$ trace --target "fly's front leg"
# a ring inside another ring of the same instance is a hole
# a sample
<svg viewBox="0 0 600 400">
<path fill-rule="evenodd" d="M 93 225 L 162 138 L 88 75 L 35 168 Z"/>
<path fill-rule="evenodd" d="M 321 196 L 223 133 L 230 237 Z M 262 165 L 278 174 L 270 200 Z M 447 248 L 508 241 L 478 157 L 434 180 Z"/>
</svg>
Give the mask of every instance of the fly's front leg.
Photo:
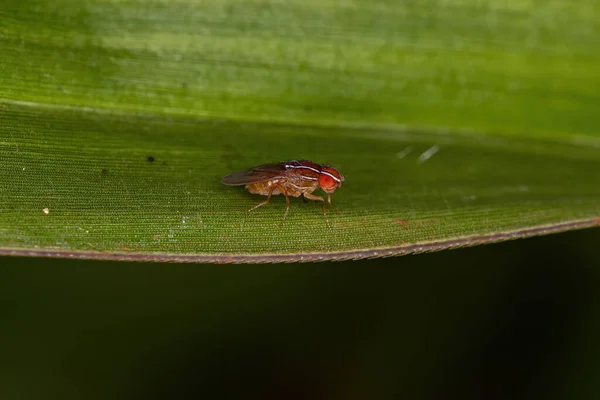
<svg viewBox="0 0 600 400">
<path fill-rule="evenodd" d="M 321 201 L 322 203 L 322 207 L 324 216 L 326 220 L 328 226 L 331 228 L 326 214 L 326 206 L 325 199 L 319 196 L 316 196 L 310 193 L 304 193 L 304 196 L 308 199 L 312 200 Z"/>
<path fill-rule="evenodd" d="M 328 203 L 335 209 L 338 214 L 340 213 L 339 209 L 332 203 L 331 198 L 331 194 L 328 194 Z"/>
<path fill-rule="evenodd" d="M 304 196 L 308 199 L 312 200 L 321 201 L 322 203 L 323 213 L 325 216 L 326 212 L 326 206 L 324 198 L 320 197 L 321 196 L 316 196 L 310 193 L 304 193 Z"/>
<path fill-rule="evenodd" d="M 270 191 L 269 189 L 268 195 L 266 200 L 248 210 L 247 212 L 249 212 L 257 208 L 270 203 L 270 200 L 273 192 L 275 188 L 275 186 L 271 186 Z"/>
</svg>

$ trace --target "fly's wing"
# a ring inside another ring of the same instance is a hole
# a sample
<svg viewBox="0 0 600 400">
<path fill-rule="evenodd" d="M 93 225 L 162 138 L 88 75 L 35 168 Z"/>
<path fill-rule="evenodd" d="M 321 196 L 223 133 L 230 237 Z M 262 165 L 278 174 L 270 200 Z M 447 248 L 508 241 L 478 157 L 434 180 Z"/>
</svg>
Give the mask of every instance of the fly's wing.
<svg viewBox="0 0 600 400">
<path fill-rule="evenodd" d="M 243 185 L 261 182 L 282 177 L 285 173 L 286 169 L 284 163 L 273 163 L 271 164 L 265 164 L 246 170 L 230 174 L 224 177 L 221 181 L 223 184 L 232 186 L 239 185 Z"/>
</svg>

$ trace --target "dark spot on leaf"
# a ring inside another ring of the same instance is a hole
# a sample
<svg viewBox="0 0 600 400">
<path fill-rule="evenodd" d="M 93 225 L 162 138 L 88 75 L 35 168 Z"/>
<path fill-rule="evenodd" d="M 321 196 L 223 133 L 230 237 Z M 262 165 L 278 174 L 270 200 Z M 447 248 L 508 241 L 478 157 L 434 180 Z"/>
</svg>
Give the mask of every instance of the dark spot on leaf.
<svg viewBox="0 0 600 400">
<path fill-rule="evenodd" d="M 102 172 L 103 175 L 106 175 L 107 174 L 107 170 L 105 169 L 103 169 Z"/>
<path fill-rule="evenodd" d="M 188 83 L 186 82 L 182 82 L 181 85 L 182 88 L 185 89 L 188 87 Z"/>
<path fill-rule="evenodd" d="M 167 164 L 166 161 L 163 161 L 162 164 L 164 166 L 168 165 Z"/>
<path fill-rule="evenodd" d="M 156 159 L 152 156 L 148 156 L 147 159 L 147 161 L 152 162 L 156 161 L 154 160 Z"/>
</svg>

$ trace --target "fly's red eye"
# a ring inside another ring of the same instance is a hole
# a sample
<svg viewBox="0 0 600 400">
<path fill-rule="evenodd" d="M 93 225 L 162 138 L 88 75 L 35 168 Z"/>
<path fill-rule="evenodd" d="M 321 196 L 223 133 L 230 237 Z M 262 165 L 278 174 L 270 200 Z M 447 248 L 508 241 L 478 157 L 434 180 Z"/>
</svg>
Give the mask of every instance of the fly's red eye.
<svg viewBox="0 0 600 400">
<path fill-rule="evenodd" d="M 322 189 L 326 190 L 333 189 L 336 185 L 336 181 L 330 176 L 326 174 L 321 174 L 318 179 L 319 184 Z"/>
</svg>

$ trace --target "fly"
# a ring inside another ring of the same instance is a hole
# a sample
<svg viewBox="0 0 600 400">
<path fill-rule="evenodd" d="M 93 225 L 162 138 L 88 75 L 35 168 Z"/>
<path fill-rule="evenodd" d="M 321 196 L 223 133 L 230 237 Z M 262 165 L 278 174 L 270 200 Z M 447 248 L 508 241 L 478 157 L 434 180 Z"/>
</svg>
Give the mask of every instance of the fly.
<svg viewBox="0 0 600 400">
<path fill-rule="evenodd" d="M 287 206 L 283 220 L 287 216 L 290 206 L 289 196 L 312 200 L 322 202 L 323 213 L 326 218 L 326 205 L 325 198 L 311 193 L 320 187 L 327 195 L 327 201 L 332 207 L 331 195 L 337 188 L 341 187 L 344 178 L 334 166 L 322 165 L 306 160 L 294 160 L 261 165 L 242 171 L 233 173 L 226 176 L 220 181 L 224 184 L 231 186 L 244 185 L 250 193 L 267 196 L 266 200 L 248 210 L 249 211 L 270 203 L 271 196 L 281 194 L 285 195 Z"/>
</svg>

